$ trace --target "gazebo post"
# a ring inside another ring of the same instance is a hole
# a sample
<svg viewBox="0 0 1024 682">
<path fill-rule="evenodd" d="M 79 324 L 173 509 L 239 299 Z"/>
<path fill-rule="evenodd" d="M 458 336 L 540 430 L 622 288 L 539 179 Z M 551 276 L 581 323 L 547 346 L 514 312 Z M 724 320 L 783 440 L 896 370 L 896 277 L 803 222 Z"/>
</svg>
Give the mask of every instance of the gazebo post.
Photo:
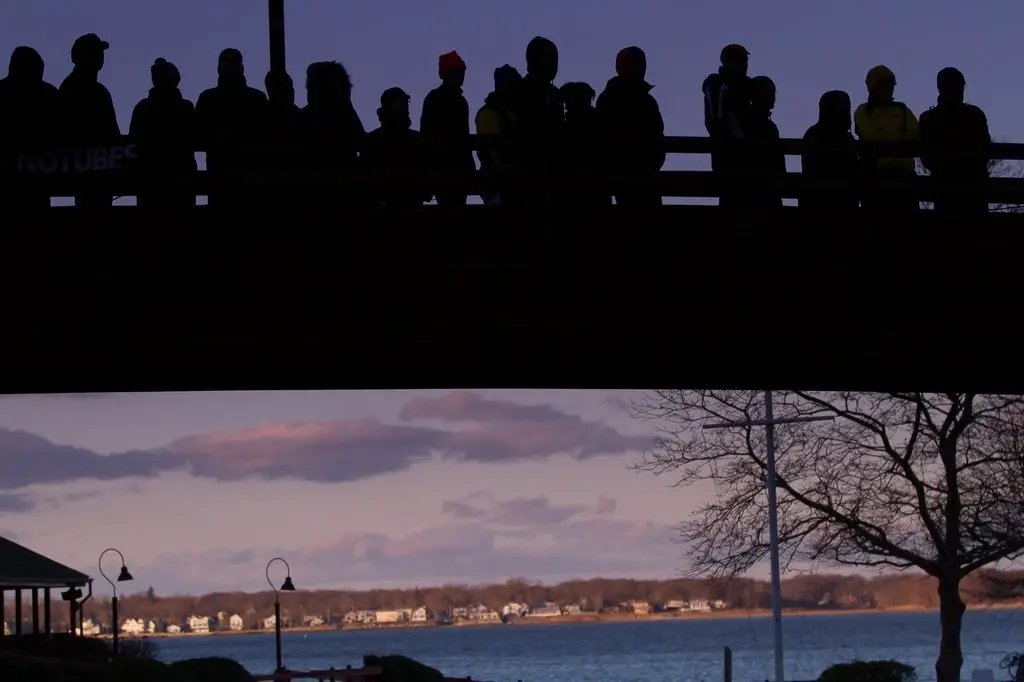
<svg viewBox="0 0 1024 682">
<path fill-rule="evenodd" d="M 47 636 L 52 635 L 51 622 L 51 588 L 47 587 L 44 591 L 44 600 L 43 604 L 44 614 L 44 631 Z"/>
<path fill-rule="evenodd" d="M 5 637 L 6 619 L 6 594 L 4 589 L 0 589 L 0 638 Z"/>
<path fill-rule="evenodd" d="M 32 615 L 32 627 L 33 635 L 38 636 L 39 634 L 39 591 L 37 587 L 33 587 L 31 593 Z"/>
<path fill-rule="evenodd" d="M 15 630 L 14 634 L 21 636 L 23 634 L 22 601 L 22 592 L 20 588 L 15 588 Z"/>
</svg>

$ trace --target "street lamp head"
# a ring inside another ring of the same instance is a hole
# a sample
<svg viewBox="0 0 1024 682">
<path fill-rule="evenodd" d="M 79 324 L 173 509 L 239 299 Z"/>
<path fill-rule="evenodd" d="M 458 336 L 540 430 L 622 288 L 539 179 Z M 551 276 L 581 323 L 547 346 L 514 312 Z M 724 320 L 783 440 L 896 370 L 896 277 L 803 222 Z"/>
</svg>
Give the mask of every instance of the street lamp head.
<svg viewBox="0 0 1024 682">
<path fill-rule="evenodd" d="M 290 575 L 288 575 L 281 586 L 279 591 L 295 591 L 296 589 Z"/>
<path fill-rule="evenodd" d="M 133 577 L 128 570 L 126 565 L 122 565 L 117 581 L 119 582 L 132 581 Z"/>
<path fill-rule="evenodd" d="M 82 597 L 82 592 L 79 588 L 71 586 L 65 591 L 61 592 L 61 597 L 63 601 L 67 601 L 69 602 L 76 601 Z"/>
</svg>

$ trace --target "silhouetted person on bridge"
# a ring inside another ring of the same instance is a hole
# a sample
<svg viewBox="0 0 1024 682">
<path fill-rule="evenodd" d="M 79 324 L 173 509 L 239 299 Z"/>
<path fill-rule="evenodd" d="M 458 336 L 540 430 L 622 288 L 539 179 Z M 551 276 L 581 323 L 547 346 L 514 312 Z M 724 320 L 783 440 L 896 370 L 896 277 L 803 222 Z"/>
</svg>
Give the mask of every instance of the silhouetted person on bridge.
<svg viewBox="0 0 1024 682">
<path fill-rule="evenodd" d="M 402 88 L 394 87 L 382 92 L 377 115 L 381 126 L 366 135 L 361 158 L 363 167 L 372 172 L 407 172 L 421 174 L 429 172 L 428 156 L 419 132 L 411 129 L 410 97 Z M 393 208 L 407 208 L 421 205 L 430 198 L 429 193 L 421 193 L 411 189 L 389 188 L 374 195 L 375 204 Z"/>
<path fill-rule="evenodd" d="M 798 202 L 801 207 L 820 208 L 840 210 L 856 208 L 859 203 L 858 198 L 851 186 L 858 176 L 859 164 L 856 142 L 850 131 L 852 123 L 852 105 L 849 95 L 843 91 L 834 90 L 824 93 L 819 101 L 819 113 L 818 122 L 810 127 L 803 136 L 804 148 L 801 158 L 802 172 L 808 179 L 839 184 L 842 188 L 834 190 L 817 190 L 803 194 Z"/>
<path fill-rule="evenodd" d="M 522 146 L 524 170 L 531 173 L 542 174 L 557 173 L 560 169 L 562 135 L 564 131 L 564 107 L 559 89 L 552 83 L 558 74 L 559 54 L 556 45 L 548 38 L 536 37 L 529 42 L 526 52 L 527 72 L 522 81 L 519 96 L 520 117 L 518 127 Z M 555 193 L 542 190 L 527 192 L 524 198 L 531 203 L 549 205 L 555 200 Z"/>
<path fill-rule="evenodd" d="M 339 62 L 317 62 L 308 66 L 306 76 L 307 106 L 302 109 L 302 127 L 305 168 L 315 172 L 343 172 L 355 170 L 358 160 L 358 151 L 365 135 L 365 130 L 351 101 L 352 84 L 349 74 Z M 358 194 L 350 188 L 319 187 L 304 193 L 308 201 L 329 206 L 338 203 L 351 203 Z"/>
<path fill-rule="evenodd" d="M 652 178 L 663 166 L 666 156 L 664 148 L 664 124 L 658 103 L 650 93 L 653 87 L 646 80 L 647 59 L 642 49 L 632 46 L 619 51 L 616 60 L 616 76 L 610 79 L 597 101 L 596 108 L 601 127 L 608 137 L 608 152 L 609 166 L 618 174 L 639 179 Z M 662 205 L 662 198 L 656 189 L 637 188 L 619 190 L 615 195 L 616 205 L 643 208 Z"/>
<path fill-rule="evenodd" d="M 584 82 L 570 82 L 562 85 L 560 89 L 565 107 L 565 128 L 564 159 L 566 170 L 580 182 L 586 182 L 588 176 L 608 169 L 608 156 L 603 145 L 604 141 L 600 124 L 594 104 L 596 93 L 592 86 Z M 563 197 L 561 204 L 579 207 L 611 205 L 611 196 L 598 192 L 572 192 Z"/>
<path fill-rule="evenodd" d="M 881 65 L 872 68 L 868 73 L 865 81 L 868 92 L 868 100 L 857 108 L 854 115 L 855 132 L 860 140 L 866 142 L 912 142 L 920 140 L 920 132 L 918 122 L 912 111 L 904 103 L 894 100 L 896 77 L 890 69 Z M 876 153 L 861 151 L 862 168 L 868 178 L 883 185 L 888 181 L 908 181 L 916 177 L 915 162 L 913 156 L 881 157 Z M 869 191 L 863 199 L 863 207 L 886 210 L 917 210 L 921 207 L 917 198 L 911 195 L 881 191 Z"/>
<path fill-rule="evenodd" d="M 295 104 L 295 93 L 293 80 L 286 72 L 270 70 L 266 75 L 264 81 L 269 103 L 266 127 L 263 139 L 267 146 L 262 158 L 262 166 L 275 173 L 286 173 L 290 171 L 300 171 L 303 165 L 302 142 L 302 117 L 300 108 Z M 290 205 L 296 201 L 296 187 L 283 187 L 267 191 L 261 194 L 261 200 L 268 205 Z"/>
<path fill-rule="evenodd" d="M 28 46 L 18 46 L 11 54 L 7 78 L 0 79 L 0 156 L 7 156 L 15 165 L 18 152 L 30 152 L 53 147 L 60 126 L 58 91 L 54 86 L 44 81 L 44 61 L 37 51 Z M 13 181 L 0 183 L 0 204 L 5 208 L 44 208 L 50 206 L 50 199 L 47 193 L 23 188 L 12 176 L 7 176 Z M 13 166 L 6 171 L 13 174 L 17 169 Z"/>
<path fill-rule="evenodd" d="M 184 97 L 179 88 L 181 76 L 174 63 L 158 58 L 151 67 L 152 86 L 147 97 L 136 104 L 133 111 L 128 134 L 138 146 L 140 166 L 146 180 L 146 188 L 138 197 L 138 206 L 168 208 L 196 206 L 195 190 L 187 186 L 172 186 L 169 181 L 173 176 L 188 176 L 196 171 L 195 148 L 195 112 L 193 103 Z"/>
<path fill-rule="evenodd" d="M 71 52 L 73 70 L 64 80 L 59 88 L 63 143 L 75 147 L 105 147 L 119 144 L 121 134 L 111 96 L 107 88 L 97 79 L 104 65 L 106 51 L 110 44 L 100 39 L 95 33 L 81 35 L 73 44 Z M 93 191 L 77 194 L 74 199 L 77 207 L 109 207 L 114 197 L 109 192 Z"/>
<path fill-rule="evenodd" d="M 721 177 L 725 185 L 719 200 L 719 206 L 737 206 L 742 200 L 742 194 L 727 191 L 729 184 L 737 182 L 732 176 L 743 171 L 744 157 L 738 146 L 745 139 L 751 105 L 751 84 L 748 75 L 749 53 L 743 45 L 731 44 L 723 48 L 720 54 L 720 66 L 717 73 L 711 74 L 705 79 L 702 86 L 705 125 L 712 142 L 723 146 L 711 153 L 712 170 Z"/>
<path fill-rule="evenodd" d="M 747 186 L 748 193 L 743 202 L 748 208 L 777 208 L 782 206 L 782 197 L 780 193 L 764 186 L 769 182 L 775 182 L 786 176 L 786 167 L 785 156 L 781 151 L 757 146 L 746 153 L 745 167 L 748 173 Z M 779 129 L 771 118 L 776 101 L 777 90 L 774 82 L 768 76 L 757 76 L 750 80 L 751 106 L 745 136 L 751 143 L 760 144 L 777 143 L 780 139 Z"/>
<path fill-rule="evenodd" d="M 199 143 L 206 151 L 206 168 L 214 175 L 248 170 L 257 167 L 261 151 L 255 147 L 262 141 L 268 115 L 268 101 L 265 93 L 247 85 L 242 54 L 238 49 L 228 48 L 220 53 L 218 61 L 218 82 L 216 86 L 201 92 L 195 106 L 196 121 Z M 251 191 L 230 186 L 211 191 L 208 203 L 213 206 L 241 205 L 251 199 Z"/>
<path fill-rule="evenodd" d="M 920 121 L 921 136 L 924 146 L 923 164 L 937 180 L 954 183 L 984 183 L 989 176 L 991 137 L 986 116 L 981 109 L 964 101 L 966 82 L 962 72 L 949 66 L 937 73 L 938 98 L 936 106 L 922 113 Z M 988 212 L 988 199 L 983 191 L 963 195 L 943 194 L 935 199 L 934 206 L 935 211 L 965 214 L 983 214 Z"/>
<path fill-rule="evenodd" d="M 469 106 L 463 94 L 463 88 L 467 67 L 460 55 L 453 51 L 439 56 L 438 74 L 442 82 L 440 86 L 430 91 L 424 100 L 420 124 L 420 133 L 429 141 L 434 150 L 436 167 L 443 172 L 458 173 L 472 173 L 476 168 L 470 143 Z M 436 196 L 438 206 L 466 205 L 467 193 L 447 192 Z"/>
<path fill-rule="evenodd" d="M 494 89 L 487 97 L 483 106 L 475 115 L 475 123 L 480 145 L 478 153 L 481 171 L 490 174 L 522 171 L 521 149 L 512 143 L 518 135 L 521 112 L 519 97 L 521 90 L 522 76 L 513 66 L 506 64 L 494 70 Z M 518 202 L 518 198 L 513 191 L 511 198 L 508 193 L 485 192 L 484 203 L 490 205 Z"/>
</svg>

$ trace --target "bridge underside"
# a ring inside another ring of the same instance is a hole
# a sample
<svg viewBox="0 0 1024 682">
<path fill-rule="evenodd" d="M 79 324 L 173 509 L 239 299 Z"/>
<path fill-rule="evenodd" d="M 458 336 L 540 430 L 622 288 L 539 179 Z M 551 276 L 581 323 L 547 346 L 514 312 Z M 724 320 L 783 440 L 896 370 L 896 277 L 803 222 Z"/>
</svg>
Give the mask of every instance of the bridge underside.
<svg viewBox="0 0 1024 682">
<path fill-rule="evenodd" d="M 450 386 L 613 387 L 655 386 L 966 390 L 1024 390 L 1019 349 L 1020 254 L 1024 252 L 1024 220 L 1000 214 L 973 225 L 926 214 L 900 221 L 786 209 L 777 214 L 732 214 L 713 207 L 686 206 L 644 212 L 617 210 L 538 215 L 479 207 L 353 216 L 345 221 L 303 211 L 259 212 L 231 219 L 202 209 L 180 214 L 120 208 L 93 214 L 62 208 L 8 222 L 3 277 L 7 323 L 3 336 L 3 389 L 8 392 L 233 388 L 325 388 Z"/>
</svg>

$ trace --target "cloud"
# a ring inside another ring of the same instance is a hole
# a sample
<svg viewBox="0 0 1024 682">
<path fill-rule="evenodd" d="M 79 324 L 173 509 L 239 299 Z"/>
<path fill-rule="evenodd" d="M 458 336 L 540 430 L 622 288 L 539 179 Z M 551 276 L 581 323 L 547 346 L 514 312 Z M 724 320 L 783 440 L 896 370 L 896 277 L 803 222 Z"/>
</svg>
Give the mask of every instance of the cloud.
<svg viewBox="0 0 1024 682">
<path fill-rule="evenodd" d="M 35 502 L 25 495 L 14 493 L 0 493 L 0 513 L 20 513 L 32 510 L 35 506 Z"/>
<path fill-rule="evenodd" d="M 554 505 L 546 495 L 528 498 L 523 497 L 500 501 L 485 493 L 474 493 L 466 498 L 442 502 L 442 512 L 450 515 L 456 519 L 484 521 L 504 526 L 530 526 L 562 523 L 586 511 L 587 507 L 583 505 Z"/>
<path fill-rule="evenodd" d="M 448 582 L 478 583 L 499 582 L 518 575 L 547 582 L 599 576 L 672 576 L 678 565 L 678 547 L 671 542 L 672 528 L 656 524 L 594 519 L 523 532 L 488 527 L 478 522 L 458 522 L 420 529 L 403 535 L 349 533 L 319 547 L 300 549 L 276 548 L 252 553 L 250 558 L 229 550 L 190 553 L 170 552 L 158 556 L 147 566 L 132 570 L 138 581 L 148 584 L 173 586 L 173 591 L 197 593 L 221 589 L 267 590 L 264 572 L 267 561 L 274 556 L 287 556 L 295 584 L 301 589 L 345 587 L 436 585 Z"/>
<path fill-rule="evenodd" d="M 56 444 L 40 436 L 23 431 L 0 429 L 0 490 L 16 490 L 35 484 L 51 484 L 83 479 L 111 480 L 134 477 L 150 477 L 173 471 L 186 471 L 195 476 L 231 482 L 251 477 L 274 479 L 292 478 L 322 482 L 353 481 L 402 470 L 433 457 L 482 463 L 533 460 L 564 454 L 580 459 L 638 451 L 650 446 L 650 437 L 625 434 L 607 425 L 558 410 L 549 404 L 527 405 L 505 400 L 491 400 L 471 392 L 457 391 L 438 398 L 413 398 L 402 408 L 398 425 L 369 419 L 344 421 L 295 422 L 268 424 L 253 428 L 180 438 L 163 448 L 102 455 L 84 448 Z M 443 426 L 410 423 L 424 420 L 441 421 Z"/>
</svg>

